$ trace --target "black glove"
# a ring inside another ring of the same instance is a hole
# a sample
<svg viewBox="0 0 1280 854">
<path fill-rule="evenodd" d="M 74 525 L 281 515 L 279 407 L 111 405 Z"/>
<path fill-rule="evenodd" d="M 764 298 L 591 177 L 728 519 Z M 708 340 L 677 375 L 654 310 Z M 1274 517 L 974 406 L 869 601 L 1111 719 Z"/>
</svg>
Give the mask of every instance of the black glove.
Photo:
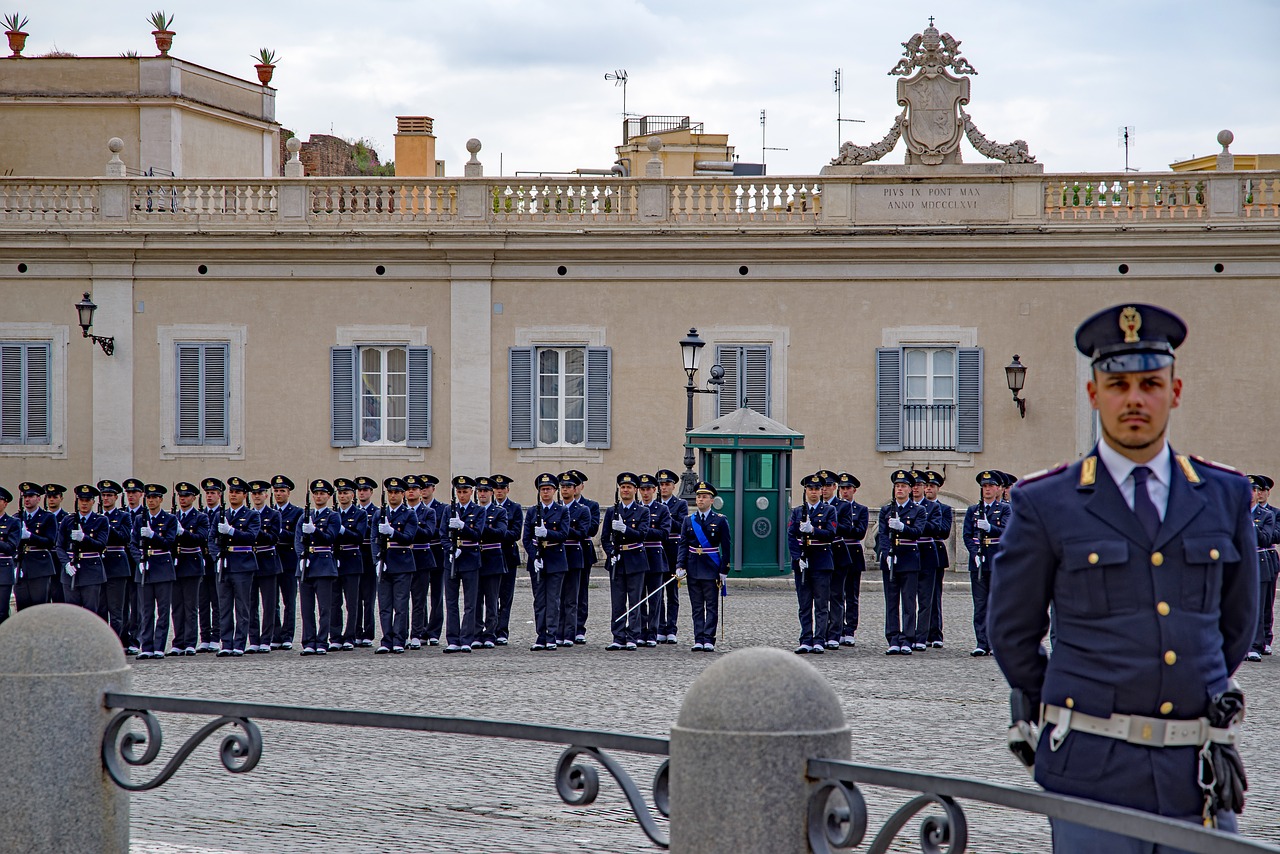
<svg viewBox="0 0 1280 854">
<path fill-rule="evenodd" d="M 1034 768 L 1037 736 L 1035 727 L 1038 717 L 1038 703 L 1033 703 L 1029 693 L 1016 688 L 1011 690 L 1010 698 L 1011 724 L 1008 734 L 1008 747 L 1018 761 L 1029 770 Z"/>
<path fill-rule="evenodd" d="M 1211 787 L 1213 812 L 1226 811 L 1241 813 L 1244 807 L 1244 793 L 1248 787 L 1245 770 L 1237 748 L 1235 744 L 1209 743 L 1207 758 L 1202 751 L 1200 773 L 1202 786 Z M 1214 697 L 1208 712 L 1209 724 L 1216 728 L 1226 728 L 1234 721 L 1243 720 L 1244 708 L 1244 696 L 1238 685 L 1233 680 L 1226 691 Z"/>
</svg>

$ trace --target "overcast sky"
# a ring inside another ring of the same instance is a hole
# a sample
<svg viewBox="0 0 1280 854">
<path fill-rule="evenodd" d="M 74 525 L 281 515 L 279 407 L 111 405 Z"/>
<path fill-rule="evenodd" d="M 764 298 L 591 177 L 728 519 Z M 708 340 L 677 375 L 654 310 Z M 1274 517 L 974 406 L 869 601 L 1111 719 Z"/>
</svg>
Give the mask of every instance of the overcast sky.
<svg viewBox="0 0 1280 854">
<path fill-rule="evenodd" d="M 146 16 L 160 6 L 175 14 L 173 56 L 256 81 L 251 54 L 264 45 L 277 51 L 277 119 L 297 134 L 325 133 L 371 140 L 384 159 L 392 159 L 396 115 L 431 115 L 449 175 L 460 175 L 468 137 L 480 138 L 486 173 L 609 167 L 621 134 L 622 90 L 604 79 L 605 72 L 628 70 L 626 110 L 635 115 L 687 115 L 713 133 L 728 133 L 741 161 L 761 161 L 760 110 L 767 110 L 767 145 L 785 149 L 764 152 L 770 175 L 813 175 L 837 153 L 834 69 L 844 69 L 843 115 L 866 124 L 844 123 L 839 139 L 868 144 L 884 136 L 898 111 L 892 69 L 906 41 L 936 15 L 936 27 L 962 41 L 961 52 L 977 70 L 968 112 L 989 140 L 1024 139 L 1047 171 L 1120 171 L 1125 165 L 1117 131 L 1134 126 L 1130 164 L 1147 171 L 1163 170 L 1174 160 L 1215 153 L 1217 131 L 1231 128 L 1237 153 L 1280 153 L 1280 72 L 1266 48 L 1280 29 L 1280 0 L 1238 0 L 1223 7 L 1187 0 L 1074 0 L 1067 2 L 792 0 L 371 0 L 293 2 L 156 0 L 17 0 L 30 21 L 27 56 L 58 49 L 82 56 L 155 55 Z M 902 163 L 901 144 L 880 162 Z M 967 149 L 966 161 L 983 159 Z"/>
</svg>

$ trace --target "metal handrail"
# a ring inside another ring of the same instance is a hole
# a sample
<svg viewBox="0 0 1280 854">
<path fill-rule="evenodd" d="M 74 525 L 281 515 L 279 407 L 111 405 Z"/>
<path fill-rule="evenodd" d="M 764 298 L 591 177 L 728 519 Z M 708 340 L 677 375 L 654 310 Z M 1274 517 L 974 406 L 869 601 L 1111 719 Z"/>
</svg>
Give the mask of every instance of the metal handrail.
<svg viewBox="0 0 1280 854">
<path fill-rule="evenodd" d="M 1054 818 L 1199 854 L 1256 854 L 1260 852 L 1280 852 L 1280 847 L 1137 810 L 1049 792 L 975 780 L 826 759 L 809 759 L 806 776 L 821 782 L 809 804 L 810 845 L 817 854 L 859 845 L 867 822 L 865 803 L 856 787 L 847 787 L 847 782 L 926 793 L 903 806 L 888 820 L 869 850 L 882 852 L 911 817 L 928 805 L 943 807 L 947 817 L 926 817 L 922 831 L 960 843 L 946 849 L 963 851 L 967 832 L 963 813 L 953 799 L 964 798 Z M 843 794 L 844 804 L 831 804 L 833 794 Z"/>
<path fill-rule="evenodd" d="M 605 768 L 621 788 L 642 830 L 658 848 L 669 848 L 669 840 L 631 776 L 601 748 L 664 756 L 670 751 L 668 738 L 493 720 L 170 697 L 105 692 L 103 702 L 105 707 L 119 710 L 108 723 L 102 741 L 102 762 L 114 784 L 129 791 L 148 791 L 166 783 L 204 739 L 226 726 L 239 728 L 223 736 L 218 755 L 226 771 L 243 774 L 255 768 L 262 754 L 263 737 L 253 719 L 431 732 L 570 745 L 561 754 L 556 764 L 555 781 L 558 796 L 571 807 L 593 804 L 599 792 L 599 775 L 593 767 L 577 763 L 578 756 L 588 756 Z M 161 727 L 153 712 L 218 716 L 201 727 L 182 744 L 154 778 L 134 783 L 128 769 L 151 765 L 158 757 L 162 742 Z M 664 760 L 655 774 L 652 789 L 653 805 L 662 816 L 669 816 L 669 761 Z M 126 727 L 136 720 L 146 731 L 140 734 Z"/>
</svg>

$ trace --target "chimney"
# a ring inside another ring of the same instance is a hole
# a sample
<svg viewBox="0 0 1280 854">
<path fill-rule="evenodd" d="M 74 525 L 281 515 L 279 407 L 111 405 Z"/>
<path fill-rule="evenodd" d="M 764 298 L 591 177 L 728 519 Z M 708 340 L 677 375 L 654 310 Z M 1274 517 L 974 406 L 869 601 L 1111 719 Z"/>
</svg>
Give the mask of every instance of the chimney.
<svg viewBox="0 0 1280 854">
<path fill-rule="evenodd" d="M 435 177 L 439 174 L 436 159 L 436 138 L 433 134 L 433 118 L 426 116 L 398 116 L 395 138 L 395 173 L 397 177 Z"/>
</svg>

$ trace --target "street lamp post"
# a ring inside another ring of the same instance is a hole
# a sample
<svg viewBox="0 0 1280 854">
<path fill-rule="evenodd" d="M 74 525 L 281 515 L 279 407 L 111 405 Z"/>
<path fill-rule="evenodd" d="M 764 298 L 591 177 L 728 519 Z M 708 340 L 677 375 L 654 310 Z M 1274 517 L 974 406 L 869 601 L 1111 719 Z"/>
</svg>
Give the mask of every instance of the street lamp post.
<svg viewBox="0 0 1280 854">
<path fill-rule="evenodd" d="M 687 399 L 686 420 L 686 438 L 694 427 L 693 416 L 694 395 L 700 393 L 716 394 L 723 383 L 724 369 L 718 364 L 712 366 L 706 389 L 696 388 L 695 377 L 700 367 L 701 351 L 705 344 L 698 334 L 696 328 L 690 328 L 688 335 L 681 339 L 680 344 L 684 369 L 687 377 L 686 390 Z M 680 498 L 691 503 L 695 497 L 697 478 L 693 471 L 695 459 L 693 450 L 686 441 L 686 446 L 683 460 L 685 468 L 681 481 Z"/>
<path fill-rule="evenodd" d="M 89 292 L 84 292 L 82 301 L 74 305 L 78 313 L 78 319 L 84 338 L 88 338 L 100 346 L 105 355 L 112 356 L 114 352 L 114 337 L 107 337 L 93 334 L 89 331 L 92 326 L 94 314 L 98 306 L 92 300 Z"/>
<path fill-rule="evenodd" d="M 1020 413 L 1021 418 L 1025 418 L 1026 406 L 1026 400 L 1019 397 L 1025 382 L 1026 368 L 1020 361 L 1019 355 L 1015 354 L 1012 363 L 1005 367 L 1007 383 L 1013 395 L 1013 399 Z"/>
</svg>

